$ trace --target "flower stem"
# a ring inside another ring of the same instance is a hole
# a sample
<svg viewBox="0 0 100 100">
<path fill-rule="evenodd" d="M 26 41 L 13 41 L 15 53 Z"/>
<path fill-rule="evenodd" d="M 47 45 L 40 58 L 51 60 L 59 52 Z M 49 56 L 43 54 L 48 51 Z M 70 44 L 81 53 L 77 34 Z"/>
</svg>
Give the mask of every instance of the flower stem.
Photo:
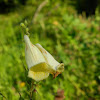
<svg viewBox="0 0 100 100">
<path fill-rule="evenodd" d="M 25 19 L 25 22 L 20 24 L 20 25 L 24 31 L 25 34 L 27 35 L 31 34 L 29 32 L 29 29 L 27 25 L 28 25 L 27 21 Z"/>
<path fill-rule="evenodd" d="M 36 84 L 33 80 L 31 87 L 30 94 L 30 100 L 37 100 L 37 92 L 36 88 Z"/>
</svg>

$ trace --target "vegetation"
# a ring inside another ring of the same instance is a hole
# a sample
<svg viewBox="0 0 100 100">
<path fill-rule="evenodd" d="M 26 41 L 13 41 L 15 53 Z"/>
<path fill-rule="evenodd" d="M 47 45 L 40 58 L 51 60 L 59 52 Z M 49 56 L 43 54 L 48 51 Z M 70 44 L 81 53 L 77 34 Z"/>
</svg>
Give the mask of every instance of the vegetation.
<svg viewBox="0 0 100 100">
<path fill-rule="evenodd" d="M 28 25 L 30 34 L 30 38 L 33 44 L 39 43 L 54 56 L 59 62 L 63 62 L 65 66 L 65 71 L 57 77 L 54 80 L 52 76 L 51 76 L 45 80 L 41 81 L 36 87 L 40 100 L 54 100 L 54 99 L 57 94 L 56 94 L 59 89 L 64 90 L 65 100 L 99 100 L 100 98 L 100 85 L 99 87 L 100 79 L 100 19 L 98 6 L 97 8 L 94 16 L 89 16 L 91 17 L 86 18 L 85 14 L 78 15 L 76 11 L 73 6 L 69 6 L 67 2 L 66 3 L 59 1 L 48 1 L 42 9 L 38 12 L 37 13 L 37 8 L 41 5 L 42 1 L 36 2 L 36 0 L 34 1 L 27 1 L 27 2 L 25 6 L 21 5 L 18 9 L 16 6 L 15 11 L 10 12 L 6 14 L 1 14 L 0 17 L 0 100 L 5 100 L 2 98 L 7 98 L 7 100 L 20 100 L 24 99 L 25 100 L 29 100 L 29 96 L 31 83 L 31 79 L 27 77 L 27 73 L 26 72 L 27 66 L 25 60 L 24 46 L 23 37 L 23 31 L 20 26 L 20 23 L 25 21 L 26 20 L 28 21 Z M 34 16 L 37 14 L 36 18 Z"/>
</svg>

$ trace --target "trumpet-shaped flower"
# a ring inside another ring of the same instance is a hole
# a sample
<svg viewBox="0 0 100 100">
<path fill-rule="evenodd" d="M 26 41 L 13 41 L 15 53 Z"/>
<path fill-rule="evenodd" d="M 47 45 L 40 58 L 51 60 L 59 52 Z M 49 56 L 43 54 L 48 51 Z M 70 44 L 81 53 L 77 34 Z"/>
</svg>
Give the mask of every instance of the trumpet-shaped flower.
<svg viewBox="0 0 100 100">
<path fill-rule="evenodd" d="M 50 75 L 48 74 L 53 74 L 55 78 L 59 73 L 63 72 L 64 68 L 64 64 L 62 62 L 61 64 L 56 61 L 51 54 L 47 51 L 39 44 L 33 45 L 30 41 L 29 37 L 26 35 L 24 35 L 25 45 L 26 43 L 25 52 L 25 57 L 27 65 L 29 69 L 28 76 L 37 81 L 39 81 L 45 79 Z"/>
</svg>

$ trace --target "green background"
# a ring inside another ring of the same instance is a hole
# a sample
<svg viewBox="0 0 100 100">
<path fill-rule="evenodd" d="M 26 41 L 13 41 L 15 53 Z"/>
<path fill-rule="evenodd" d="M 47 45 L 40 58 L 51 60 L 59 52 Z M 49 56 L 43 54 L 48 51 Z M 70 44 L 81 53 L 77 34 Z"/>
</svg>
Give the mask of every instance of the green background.
<svg viewBox="0 0 100 100">
<path fill-rule="evenodd" d="M 24 49 L 25 49 L 23 37 L 24 29 L 23 31 L 19 24 L 27 20 L 30 34 L 30 39 L 33 44 L 39 43 L 48 51 L 54 56 L 57 61 L 64 63 L 65 69 L 63 73 L 58 76 L 54 79 L 51 74 L 46 80 L 41 81 L 36 88 L 38 92 L 39 100 L 54 100 L 58 89 L 64 90 L 65 100 L 100 100 L 100 85 L 99 87 L 100 79 L 100 19 L 99 6 L 97 6 L 95 10 L 95 14 L 87 17 L 86 16 L 85 12 L 80 13 L 82 14 L 77 14 L 77 9 L 74 8 L 78 5 L 73 5 L 67 0 L 48 0 L 48 2 L 40 11 L 37 15 L 35 19 L 33 18 L 39 5 L 44 1 L 40 0 L 37 3 L 37 0 L 27 0 L 23 1 L 19 0 L 13 0 L 12 2 L 9 0 L 0 0 L 1 5 L 3 1 L 5 5 L 0 10 L 1 11 L 0 18 L 0 100 L 5 100 L 5 98 L 8 100 L 29 100 L 29 96 L 32 80 L 27 77 L 27 71 L 24 70 L 27 66 L 25 60 L 25 54 Z M 33 19 L 35 20 L 33 23 Z M 18 95 L 21 94 L 21 98 L 20 95 Z"/>
</svg>

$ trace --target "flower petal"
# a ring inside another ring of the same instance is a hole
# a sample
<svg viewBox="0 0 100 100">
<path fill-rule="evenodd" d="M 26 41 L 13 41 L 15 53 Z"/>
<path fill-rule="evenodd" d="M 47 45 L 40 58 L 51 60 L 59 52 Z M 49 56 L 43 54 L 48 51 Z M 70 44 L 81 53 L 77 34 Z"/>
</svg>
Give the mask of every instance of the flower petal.
<svg viewBox="0 0 100 100">
<path fill-rule="evenodd" d="M 29 77 L 35 80 L 36 81 L 40 81 L 47 78 L 49 75 L 49 73 L 47 72 L 34 72 L 30 70 L 29 69 L 28 77 Z"/>
<path fill-rule="evenodd" d="M 41 63 L 46 62 L 44 57 L 38 48 L 34 45 L 32 45 L 32 43 L 30 41 L 28 36 L 26 35 L 25 34 L 24 38 L 26 46 L 25 51 L 25 56 L 26 62 L 28 66 L 28 68 L 30 68 L 36 65 L 37 64 Z"/>
<path fill-rule="evenodd" d="M 43 62 L 44 63 L 40 63 L 30 68 L 31 71 L 38 72 L 45 72 L 52 73 L 53 72 L 54 74 L 55 70 L 52 69 L 51 66 L 50 67 L 47 63 Z"/>
<path fill-rule="evenodd" d="M 36 44 L 36 47 L 40 50 L 44 57 L 46 61 L 52 68 L 53 69 L 58 72 L 59 72 L 59 73 L 64 71 L 64 64 L 62 62 L 61 64 L 55 60 L 51 54 L 43 48 L 40 44 Z"/>
</svg>

